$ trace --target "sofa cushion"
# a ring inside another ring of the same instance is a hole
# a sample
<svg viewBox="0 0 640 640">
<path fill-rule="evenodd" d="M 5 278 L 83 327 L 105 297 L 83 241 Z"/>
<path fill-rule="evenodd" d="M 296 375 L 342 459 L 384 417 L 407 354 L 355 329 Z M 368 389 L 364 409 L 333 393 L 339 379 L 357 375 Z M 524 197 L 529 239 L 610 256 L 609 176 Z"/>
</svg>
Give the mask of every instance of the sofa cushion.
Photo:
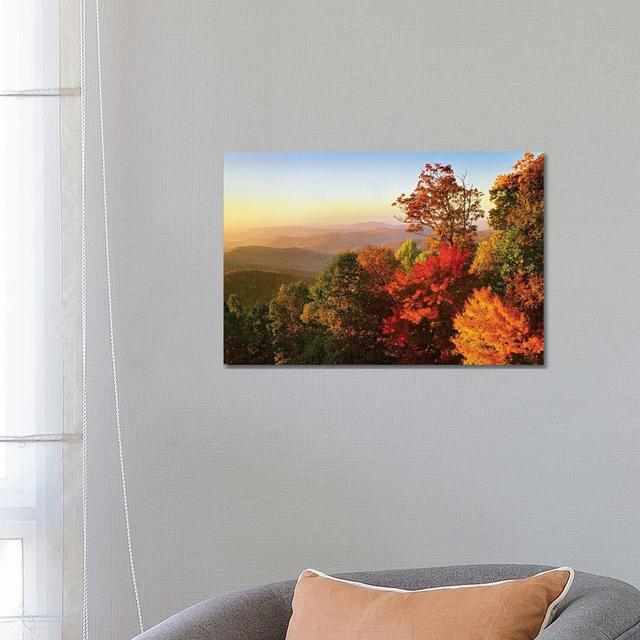
<svg viewBox="0 0 640 640">
<path fill-rule="evenodd" d="M 553 611 L 567 594 L 573 580 L 573 571 L 567 567 L 543 572 L 527 578 L 483 584 L 449 586 L 412 591 L 368 585 L 328 576 L 315 570 L 304 570 L 297 582 L 293 599 L 293 613 L 285 640 L 420 640 L 533 640 L 549 624 Z"/>
</svg>

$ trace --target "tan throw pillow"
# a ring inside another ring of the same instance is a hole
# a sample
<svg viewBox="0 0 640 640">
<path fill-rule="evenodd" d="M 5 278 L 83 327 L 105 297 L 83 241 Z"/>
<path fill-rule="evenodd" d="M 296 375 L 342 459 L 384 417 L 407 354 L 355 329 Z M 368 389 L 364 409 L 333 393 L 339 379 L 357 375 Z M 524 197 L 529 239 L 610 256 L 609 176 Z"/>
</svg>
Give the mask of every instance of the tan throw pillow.
<svg viewBox="0 0 640 640">
<path fill-rule="evenodd" d="M 573 581 L 574 573 L 572 569 L 564 567 L 540 573 L 529 578 L 485 584 L 453 586 L 412 591 L 367 585 L 331 577 L 314 570 L 306 570 L 299 577 L 293 597 L 293 614 L 289 624 L 286 640 L 533 640 L 550 622 L 554 609 L 566 595 Z"/>
</svg>

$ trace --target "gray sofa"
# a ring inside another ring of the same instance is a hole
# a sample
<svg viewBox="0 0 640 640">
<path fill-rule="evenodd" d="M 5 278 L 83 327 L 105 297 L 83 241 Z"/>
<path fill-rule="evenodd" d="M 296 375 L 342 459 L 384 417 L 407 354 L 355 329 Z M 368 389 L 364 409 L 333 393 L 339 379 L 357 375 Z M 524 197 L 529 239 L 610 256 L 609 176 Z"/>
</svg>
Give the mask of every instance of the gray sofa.
<svg viewBox="0 0 640 640">
<path fill-rule="evenodd" d="M 291 611 L 291 603 L 295 580 L 261 586 L 250 590 L 215 597 L 178 613 L 139 636 L 136 640 L 284 640 Z M 576 572 L 575 580 L 567 596 L 559 608 L 552 624 L 539 636 L 539 640 L 640 640 L 640 592 L 629 584 L 610 578 L 580 572 Z M 550 568 L 532 565 L 466 565 L 448 567 L 394 570 L 340 574 L 341 577 L 371 584 L 412 590 L 456 584 L 472 584 L 527 577 Z"/>
</svg>

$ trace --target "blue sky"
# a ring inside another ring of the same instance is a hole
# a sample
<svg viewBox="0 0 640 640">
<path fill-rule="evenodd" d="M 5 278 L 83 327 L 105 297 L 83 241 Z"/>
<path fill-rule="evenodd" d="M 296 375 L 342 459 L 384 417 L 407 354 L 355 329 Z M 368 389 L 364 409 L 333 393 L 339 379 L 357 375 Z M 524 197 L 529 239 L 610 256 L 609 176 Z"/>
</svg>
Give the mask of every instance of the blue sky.
<svg viewBox="0 0 640 640">
<path fill-rule="evenodd" d="M 410 193 L 415 185 L 418 175 L 425 163 L 451 164 L 458 175 L 466 172 L 468 181 L 484 192 L 483 206 L 488 207 L 488 190 L 498 174 L 509 172 L 514 163 L 524 155 L 524 150 L 515 152 L 227 152 L 224 156 L 224 190 L 225 228 L 230 229 L 286 224 L 315 224 L 372 220 L 385 220 L 393 223 L 395 210 L 390 205 L 401 192 Z"/>
</svg>

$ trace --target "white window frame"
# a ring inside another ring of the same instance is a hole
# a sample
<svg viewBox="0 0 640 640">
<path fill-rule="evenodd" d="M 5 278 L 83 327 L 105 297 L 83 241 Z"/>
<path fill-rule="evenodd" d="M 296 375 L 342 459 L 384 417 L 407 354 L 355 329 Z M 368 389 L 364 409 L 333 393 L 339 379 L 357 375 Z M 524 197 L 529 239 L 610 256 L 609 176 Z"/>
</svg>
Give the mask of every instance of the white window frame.
<svg viewBox="0 0 640 640">
<path fill-rule="evenodd" d="M 30 196 L 26 206 L 37 212 L 33 249 L 43 262 L 43 277 L 34 290 L 41 324 L 36 331 L 35 362 L 48 372 L 34 380 L 33 410 L 26 411 L 24 422 L 16 410 L 7 422 L 5 407 L 10 398 L 5 398 L 5 362 L 0 351 L 0 436 L 16 437 L 16 442 L 0 443 L 0 454 L 6 462 L 6 474 L 0 478 L 0 539 L 21 539 L 23 556 L 23 616 L 0 617 L 0 638 L 4 638 L 2 622 L 23 622 L 23 639 L 78 638 L 82 567 L 80 559 L 79 472 L 79 332 L 79 156 L 78 85 L 79 0 L 3 0 L 0 4 L 0 91 L 17 94 L 1 97 L 3 117 L 14 115 L 19 107 L 42 114 L 33 131 L 37 143 L 31 144 L 31 179 L 6 156 L 5 134 L 16 147 L 9 116 L 0 125 L 0 206 L 0 217 L 6 205 L 17 211 L 15 196 L 19 191 Z M 7 172 L 20 177 L 19 189 L 7 181 Z M 38 622 L 52 622 L 47 631 L 38 633 Z M 41 441 L 33 441 L 31 435 L 50 434 Z M 8 203 L 6 193 L 13 190 L 14 200 Z M 35 632 L 29 630 L 30 623 L 36 623 Z M 0 289 L 0 306 L 5 301 Z"/>
</svg>

